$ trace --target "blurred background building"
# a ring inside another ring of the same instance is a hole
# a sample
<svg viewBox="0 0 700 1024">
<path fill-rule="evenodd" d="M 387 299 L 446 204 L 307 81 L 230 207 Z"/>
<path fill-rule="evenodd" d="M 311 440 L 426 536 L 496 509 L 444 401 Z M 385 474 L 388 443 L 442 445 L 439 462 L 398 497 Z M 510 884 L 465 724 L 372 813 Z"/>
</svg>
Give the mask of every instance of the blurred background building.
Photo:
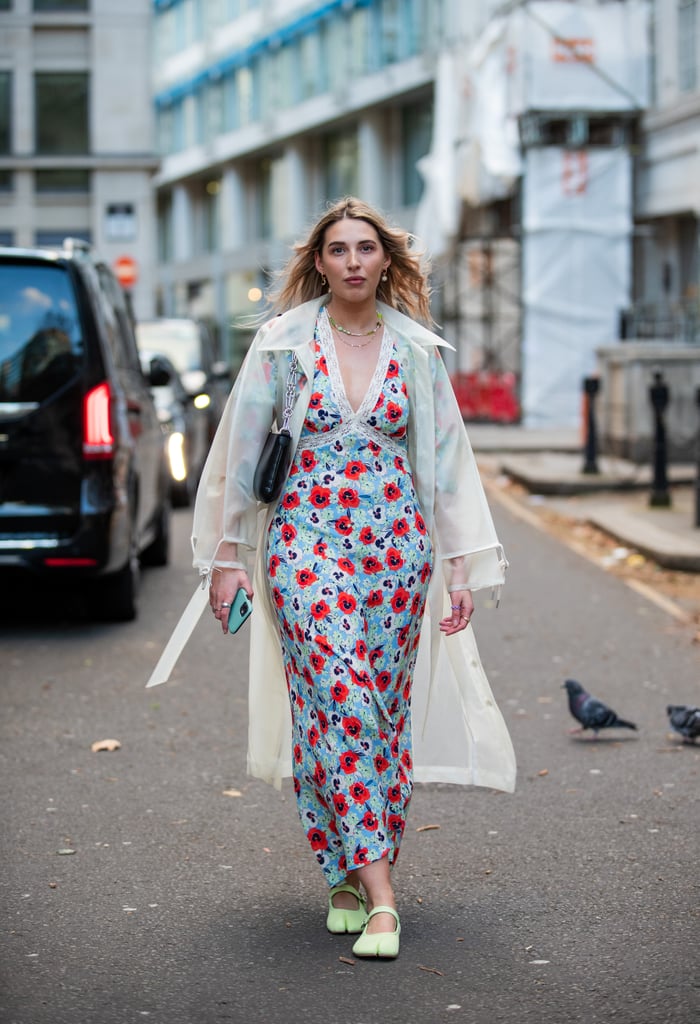
<svg viewBox="0 0 700 1024">
<path fill-rule="evenodd" d="M 266 288 L 295 241 L 327 202 L 347 193 L 358 193 L 418 235 L 434 256 L 435 318 L 457 350 L 450 365 L 470 418 L 522 419 L 532 425 L 579 422 L 581 377 L 595 371 L 598 348 L 640 338 L 698 344 L 700 172 L 700 27 L 694 0 L 194 0 L 0 0 L 0 238 L 21 245 L 69 233 L 87 236 L 110 258 L 131 257 L 141 269 L 132 291 L 138 315 L 190 316 L 206 321 L 235 369 L 252 337 L 249 317 L 263 308 Z"/>
<path fill-rule="evenodd" d="M 154 120 L 150 92 L 151 0 L 0 0 L 0 243 L 20 246 L 57 245 L 68 235 L 88 240 L 110 261 L 129 260 L 138 280 L 133 289 L 141 315 L 150 312 L 154 287 L 154 230 L 152 178 L 158 164 L 154 143 Z"/>
</svg>

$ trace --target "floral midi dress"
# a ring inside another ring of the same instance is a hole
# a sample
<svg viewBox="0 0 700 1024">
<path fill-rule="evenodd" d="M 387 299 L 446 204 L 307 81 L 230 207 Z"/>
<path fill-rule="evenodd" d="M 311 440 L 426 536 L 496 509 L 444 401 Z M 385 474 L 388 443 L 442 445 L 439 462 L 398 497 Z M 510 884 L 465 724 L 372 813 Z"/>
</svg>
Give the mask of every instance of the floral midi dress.
<svg viewBox="0 0 700 1024">
<path fill-rule="evenodd" d="M 385 325 L 377 367 L 364 400 L 355 413 L 346 397 L 326 312 L 320 310 L 315 333 L 316 360 L 311 400 L 288 479 L 270 524 L 267 547 L 268 576 L 279 625 L 292 717 L 293 783 L 303 828 L 330 887 L 342 882 L 349 871 L 388 856 L 391 866 L 396 862 L 412 790 L 411 686 L 432 567 L 431 543 L 416 497 L 407 452 L 408 392 L 391 333 Z"/>
</svg>

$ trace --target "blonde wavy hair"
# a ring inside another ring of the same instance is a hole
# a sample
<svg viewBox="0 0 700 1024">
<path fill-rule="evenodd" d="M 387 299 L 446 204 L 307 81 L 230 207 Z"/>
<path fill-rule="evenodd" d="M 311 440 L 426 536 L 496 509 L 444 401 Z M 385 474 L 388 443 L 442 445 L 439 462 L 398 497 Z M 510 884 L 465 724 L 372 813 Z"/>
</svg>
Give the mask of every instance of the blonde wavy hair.
<svg viewBox="0 0 700 1024">
<path fill-rule="evenodd" d="M 429 325 L 435 326 L 430 310 L 429 265 L 424 253 L 412 249 L 413 238 L 407 231 L 390 225 L 382 215 L 368 204 L 353 196 L 348 196 L 329 205 L 325 212 L 311 229 L 305 241 L 294 243 L 292 256 L 279 274 L 277 283 L 268 296 L 274 312 L 280 312 L 324 294 L 327 290 L 315 265 L 315 254 L 322 251 L 326 231 L 329 226 L 345 218 L 365 221 L 375 229 L 386 254 L 391 257 L 391 264 L 387 271 L 387 281 L 380 281 L 377 292 L 377 299 Z"/>
</svg>

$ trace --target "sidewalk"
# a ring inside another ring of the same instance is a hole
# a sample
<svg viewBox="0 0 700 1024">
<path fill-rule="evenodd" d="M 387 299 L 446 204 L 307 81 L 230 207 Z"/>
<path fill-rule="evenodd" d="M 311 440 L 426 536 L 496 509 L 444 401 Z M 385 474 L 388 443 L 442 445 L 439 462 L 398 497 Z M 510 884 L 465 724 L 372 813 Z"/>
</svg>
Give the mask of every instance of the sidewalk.
<svg viewBox="0 0 700 1024">
<path fill-rule="evenodd" d="M 700 572 L 700 528 L 695 526 L 695 482 L 697 471 L 694 465 L 676 465 L 669 467 L 668 473 L 672 503 L 670 508 L 652 508 L 649 503 L 652 476 L 651 467 L 637 465 L 622 459 L 604 456 L 597 458 L 599 474 L 582 474 L 583 457 L 580 439 L 577 430 L 546 431 L 468 423 L 467 427 L 476 455 L 495 459 L 501 472 L 526 488 L 531 494 L 551 498 L 567 498 L 567 512 L 589 522 L 668 569 Z"/>
</svg>

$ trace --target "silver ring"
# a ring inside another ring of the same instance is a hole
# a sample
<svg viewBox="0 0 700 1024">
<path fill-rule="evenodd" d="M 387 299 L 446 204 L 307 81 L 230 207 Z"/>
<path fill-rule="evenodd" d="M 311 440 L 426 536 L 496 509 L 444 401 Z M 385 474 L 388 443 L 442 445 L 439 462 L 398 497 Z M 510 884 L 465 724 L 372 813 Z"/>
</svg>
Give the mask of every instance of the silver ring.
<svg viewBox="0 0 700 1024">
<path fill-rule="evenodd" d="M 229 608 L 231 607 L 230 603 L 226 602 L 222 602 L 221 607 L 222 608 Z"/>
<path fill-rule="evenodd" d="M 465 616 L 460 616 L 461 620 L 467 622 L 467 624 L 470 620 L 470 618 Z"/>
</svg>

